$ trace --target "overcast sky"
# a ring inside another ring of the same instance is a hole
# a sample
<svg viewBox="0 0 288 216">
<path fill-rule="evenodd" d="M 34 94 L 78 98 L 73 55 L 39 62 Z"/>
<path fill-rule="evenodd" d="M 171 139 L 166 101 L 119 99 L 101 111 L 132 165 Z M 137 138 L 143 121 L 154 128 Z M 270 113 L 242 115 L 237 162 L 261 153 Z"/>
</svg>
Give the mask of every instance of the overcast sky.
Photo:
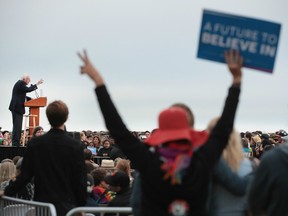
<svg viewBox="0 0 288 216">
<path fill-rule="evenodd" d="M 94 84 L 85 76 L 79 74 L 81 62 L 75 53 L 86 48 L 95 66 L 102 72 L 111 95 L 129 130 L 151 130 L 157 126 L 157 116 L 160 111 L 175 102 L 183 102 L 191 107 L 196 117 L 196 129 L 204 129 L 210 120 L 221 113 L 231 79 L 225 64 L 208 61 L 196 58 L 203 9 L 211 10 L 281 23 L 282 27 L 276 60 L 273 74 L 261 72 L 245 68 L 240 102 L 234 127 L 240 131 L 262 130 L 272 132 L 281 129 L 288 129 L 287 73 L 288 35 L 287 29 L 288 23 L 287 14 L 288 2 L 284 0 L 212 0 L 147 0 L 143 1 L 127 0 L 47 0 L 0 0 L 0 71 L 1 75 L 0 124 L 3 130 L 12 130 L 12 117 L 8 108 L 14 83 L 26 72 L 31 76 L 31 83 L 36 83 L 41 77 L 45 80 L 38 90 L 38 94 L 42 92 L 49 102 L 60 99 L 67 103 L 71 112 L 66 125 L 69 131 L 92 130 L 106 130 L 94 93 Z M 40 123 L 46 131 L 50 128 L 45 115 L 45 108 L 42 107 Z M 36 98 L 35 91 L 27 95 Z"/>
</svg>

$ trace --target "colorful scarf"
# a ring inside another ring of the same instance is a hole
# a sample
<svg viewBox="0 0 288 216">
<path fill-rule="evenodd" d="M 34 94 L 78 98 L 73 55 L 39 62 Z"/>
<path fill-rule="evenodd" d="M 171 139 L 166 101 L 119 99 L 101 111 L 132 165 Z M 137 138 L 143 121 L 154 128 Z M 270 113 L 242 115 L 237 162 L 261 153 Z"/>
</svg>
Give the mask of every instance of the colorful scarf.
<svg viewBox="0 0 288 216">
<path fill-rule="evenodd" d="M 171 178 L 171 184 L 173 185 L 182 183 L 182 179 L 185 173 L 185 170 L 190 164 L 193 152 L 193 146 L 190 144 L 184 143 L 186 144 L 174 143 L 169 143 L 168 145 L 159 147 L 157 150 L 163 160 L 163 164 L 162 164 L 161 168 L 165 173 L 164 178 L 165 180 L 169 178 Z"/>
</svg>

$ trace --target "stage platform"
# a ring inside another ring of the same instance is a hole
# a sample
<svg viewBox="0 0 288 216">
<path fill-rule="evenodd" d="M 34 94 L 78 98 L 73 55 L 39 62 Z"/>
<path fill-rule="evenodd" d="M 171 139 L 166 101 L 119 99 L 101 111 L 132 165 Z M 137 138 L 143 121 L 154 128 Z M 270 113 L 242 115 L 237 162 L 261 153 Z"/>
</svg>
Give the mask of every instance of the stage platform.
<svg viewBox="0 0 288 216">
<path fill-rule="evenodd" d="M 25 153 L 26 149 L 26 147 L 21 147 L 5 146 L 0 146 L 0 163 L 3 159 L 10 158 L 8 159 L 13 159 L 13 157 L 18 156 L 19 156 L 23 157 Z"/>
</svg>

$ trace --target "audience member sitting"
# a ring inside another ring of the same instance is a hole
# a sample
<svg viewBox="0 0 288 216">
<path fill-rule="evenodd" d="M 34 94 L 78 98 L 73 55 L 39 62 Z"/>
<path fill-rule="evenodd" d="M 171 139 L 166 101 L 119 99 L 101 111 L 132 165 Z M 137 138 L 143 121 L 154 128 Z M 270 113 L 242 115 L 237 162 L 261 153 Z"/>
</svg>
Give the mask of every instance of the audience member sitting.
<svg viewBox="0 0 288 216">
<path fill-rule="evenodd" d="M 88 145 L 88 143 L 86 139 L 86 135 L 84 131 L 81 131 L 80 134 L 80 142 L 87 147 Z"/>
<path fill-rule="evenodd" d="M 129 176 L 124 172 L 119 170 L 114 173 L 110 175 L 107 175 L 104 180 L 109 186 L 109 189 L 114 192 L 116 193 L 116 195 L 108 204 L 109 207 L 126 207 L 130 206 L 130 198 L 131 194 L 130 181 Z"/>
<path fill-rule="evenodd" d="M 110 146 L 112 147 L 110 154 L 110 158 L 113 160 L 117 159 L 115 158 L 120 158 L 124 159 L 128 158 L 126 156 L 117 144 L 116 143 Z"/>
<path fill-rule="evenodd" d="M 97 135 L 96 134 L 93 138 L 93 142 L 95 149 L 96 147 L 96 152 L 98 153 L 101 148 L 103 148 L 101 144 L 101 138 Z"/>
<path fill-rule="evenodd" d="M 39 126 L 35 127 L 32 133 L 32 138 L 35 137 L 37 137 L 43 135 L 44 133 L 43 127 Z"/>
<path fill-rule="evenodd" d="M 86 140 L 89 146 L 94 146 L 92 133 L 87 133 L 86 136 Z"/>
<path fill-rule="evenodd" d="M 112 149 L 110 142 L 110 141 L 109 139 L 105 139 L 104 141 L 103 139 L 103 148 L 100 149 L 97 155 L 99 156 L 103 156 L 110 157 L 110 153 Z"/>
<path fill-rule="evenodd" d="M 116 170 L 122 171 L 126 173 L 129 176 L 130 180 L 130 184 L 132 184 L 133 180 L 133 178 L 131 174 L 130 160 L 125 159 L 121 159 L 122 158 L 118 159 L 118 160 L 115 166 Z"/>
<path fill-rule="evenodd" d="M 34 186 L 33 179 L 31 182 L 27 183 L 25 187 L 24 187 L 16 193 L 14 197 L 21 199 L 29 200 L 33 200 L 34 194 Z M 21 169 L 23 158 L 24 157 L 20 157 L 16 164 L 16 177 L 21 174 Z"/>
<path fill-rule="evenodd" d="M 83 150 L 84 154 L 85 163 L 86 165 L 86 162 L 91 164 L 93 167 L 93 169 L 99 167 L 99 165 L 94 162 L 92 157 L 92 153 L 89 149 L 85 149 Z"/>
<path fill-rule="evenodd" d="M 89 207 L 93 207 L 98 206 L 94 198 L 93 190 L 94 186 L 94 179 L 92 175 L 91 174 L 87 174 L 87 195 L 86 206 Z"/>
<path fill-rule="evenodd" d="M 6 130 L 2 132 L 2 135 L 0 140 L 0 142 L 1 140 L 0 145 L 7 146 L 11 146 L 12 144 L 11 136 L 10 135 L 9 131 Z"/>
<path fill-rule="evenodd" d="M 107 171 L 105 169 L 97 168 L 90 173 L 93 177 L 94 181 L 93 193 L 93 197 L 98 205 L 106 205 L 114 198 L 115 194 L 108 189 L 108 186 L 104 180 L 107 175 Z"/>
<path fill-rule="evenodd" d="M 22 156 L 16 155 L 18 156 L 14 156 L 12 159 L 13 163 L 16 165 L 18 161 L 21 157 Z"/>
<path fill-rule="evenodd" d="M 86 173 L 88 174 L 92 172 L 95 168 L 94 167 L 89 161 L 85 161 L 85 165 Z"/>
<path fill-rule="evenodd" d="M 16 167 L 12 160 L 10 159 L 6 159 L 2 160 L 0 168 L 0 190 L 4 190 L 9 184 L 10 180 L 14 179 L 16 176 Z"/>
</svg>

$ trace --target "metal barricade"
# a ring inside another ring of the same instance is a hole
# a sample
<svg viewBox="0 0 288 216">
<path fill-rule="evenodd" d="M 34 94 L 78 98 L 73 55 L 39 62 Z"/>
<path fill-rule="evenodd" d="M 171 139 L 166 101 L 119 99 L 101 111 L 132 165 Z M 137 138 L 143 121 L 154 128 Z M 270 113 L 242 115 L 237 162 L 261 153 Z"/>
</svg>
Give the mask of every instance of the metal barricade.
<svg viewBox="0 0 288 216">
<path fill-rule="evenodd" d="M 6 196 L 4 196 L 0 198 L 0 216 L 57 216 L 56 211 L 56 210 L 53 204 L 33 201 L 24 200 L 10 197 Z"/>
<path fill-rule="evenodd" d="M 73 216 L 74 214 L 81 213 L 81 212 L 86 213 L 86 216 L 94 215 L 93 214 L 93 213 L 97 213 L 97 215 L 104 216 L 105 213 L 115 213 L 116 216 L 118 216 L 123 213 L 128 213 L 126 214 L 132 215 L 132 208 L 130 207 L 78 207 L 70 210 L 66 215 L 67 216 Z"/>
</svg>

